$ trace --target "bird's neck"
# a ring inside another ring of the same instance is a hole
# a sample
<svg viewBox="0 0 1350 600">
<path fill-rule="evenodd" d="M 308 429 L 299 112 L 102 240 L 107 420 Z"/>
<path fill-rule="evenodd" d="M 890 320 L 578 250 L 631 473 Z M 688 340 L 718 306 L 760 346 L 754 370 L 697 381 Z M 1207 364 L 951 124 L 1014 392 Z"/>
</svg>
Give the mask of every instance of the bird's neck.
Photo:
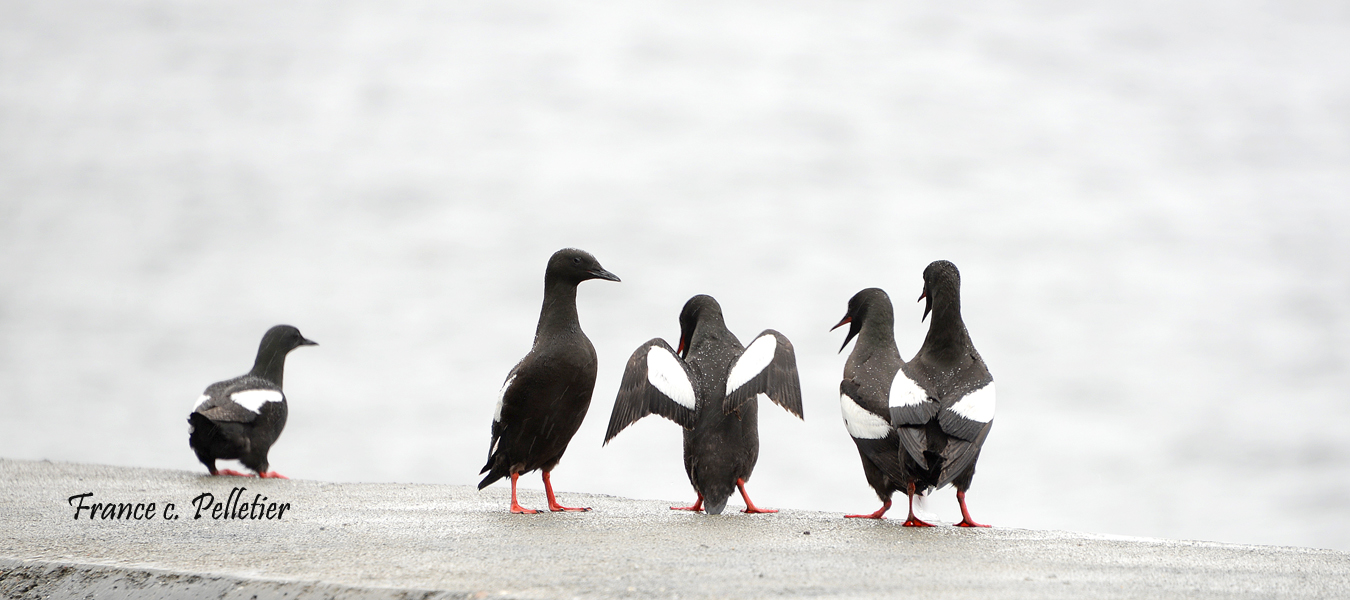
<svg viewBox="0 0 1350 600">
<path fill-rule="evenodd" d="M 537 341 L 545 331 L 556 332 L 563 331 L 574 332 L 580 332 L 579 319 L 576 307 L 577 284 L 571 282 L 556 280 L 545 280 L 545 290 L 541 312 L 535 335 Z"/>
<path fill-rule="evenodd" d="M 850 357 L 851 362 L 861 363 L 877 352 L 887 352 L 898 357 L 898 350 L 894 335 L 893 321 L 880 322 L 876 320 L 870 320 L 865 322 L 859 331 L 855 345 Z"/>
<path fill-rule="evenodd" d="M 923 344 L 924 350 L 930 355 L 943 360 L 959 358 L 969 345 L 969 336 L 961 315 L 959 297 L 943 302 L 935 300 L 928 333 Z"/>
<path fill-rule="evenodd" d="M 715 356 L 729 349 L 744 350 L 743 346 L 732 332 L 727 328 L 721 314 L 703 315 L 695 326 L 690 338 L 689 357 L 693 357 L 711 351 Z"/>
<path fill-rule="evenodd" d="M 283 382 L 284 368 L 286 353 L 268 349 L 261 349 L 249 374 L 265 379 L 282 388 Z"/>
</svg>

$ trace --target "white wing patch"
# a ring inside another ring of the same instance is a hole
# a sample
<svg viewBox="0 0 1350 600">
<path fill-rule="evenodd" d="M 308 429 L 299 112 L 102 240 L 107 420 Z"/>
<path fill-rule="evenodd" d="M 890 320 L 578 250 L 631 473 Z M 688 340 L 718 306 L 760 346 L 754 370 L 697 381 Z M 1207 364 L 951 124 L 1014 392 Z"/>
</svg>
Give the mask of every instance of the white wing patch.
<svg viewBox="0 0 1350 600">
<path fill-rule="evenodd" d="M 284 396 L 280 391 L 275 390 L 257 389 L 236 392 L 230 395 L 230 399 L 241 406 L 253 412 L 257 413 L 263 404 L 269 402 L 279 402 L 283 400 Z"/>
<path fill-rule="evenodd" d="M 495 422 L 500 422 L 501 420 L 505 394 L 517 375 L 512 374 L 503 385 L 499 393 L 499 396 L 496 403 L 493 420 Z"/>
<path fill-rule="evenodd" d="M 929 395 L 902 371 L 897 371 L 889 392 L 888 405 L 893 408 L 920 405 L 927 401 Z"/>
<path fill-rule="evenodd" d="M 735 362 L 729 375 L 725 394 L 729 395 L 758 375 L 768 366 L 775 356 L 777 345 L 777 338 L 770 334 L 758 337 Z"/>
<path fill-rule="evenodd" d="M 211 396 L 204 394 L 197 399 L 193 409 L 194 412 L 199 408 L 205 403 L 211 399 Z"/>
<path fill-rule="evenodd" d="M 992 420 L 995 414 L 995 388 L 992 381 L 985 386 L 968 394 L 952 406 L 950 410 L 967 419 L 983 423 L 987 423 Z"/>
<path fill-rule="evenodd" d="M 689 380 L 683 368 L 679 363 L 677 358 L 659 346 L 652 346 L 647 355 L 647 374 L 650 384 L 667 397 L 679 404 L 691 410 L 695 409 L 696 403 L 695 393 Z"/>
<path fill-rule="evenodd" d="M 891 432 L 891 426 L 889 422 L 881 417 L 863 408 L 846 394 L 840 393 L 841 410 L 846 428 L 851 436 L 856 439 L 880 439 L 886 437 Z"/>
</svg>

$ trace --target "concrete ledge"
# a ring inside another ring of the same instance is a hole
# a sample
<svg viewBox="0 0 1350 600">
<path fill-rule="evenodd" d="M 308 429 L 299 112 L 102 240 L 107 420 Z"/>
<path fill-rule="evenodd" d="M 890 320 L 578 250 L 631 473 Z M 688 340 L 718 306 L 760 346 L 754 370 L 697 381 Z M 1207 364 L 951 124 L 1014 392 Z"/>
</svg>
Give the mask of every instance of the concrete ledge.
<svg viewBox="0 0 1350 600">
<path fill-rule="evenodd" d="M 188 472 L 0 459 L 0 595 L 19 598 L 76 597 L 365 598 L 514 597 L 522 598 L 868 597 L 907 595 L 930 598 L 1314 598 L 1339 596 L 1350 587 L 1350 552 L 1125 538 L 1061 532 L 1024 530 L 906 529 L 894 521 L 845 520 L 839 514 L 788 510 L 772 515 L 726 514 L 714 517 L 667 510 L 670 503 L 559 492 L 564 503 L 593 506 L 593 513 L 508 515 L 505 485 L 480 492 L 464 486 L 332 483 L 208 477 Z M 88 493 L 83 502 L 119 504 L 124 517 L 92 518 L 69 497 Z M 525 491 L 521 502 L 536 509 L 544 504 L 541 492 Z M 288 510 L 267 516 L 269 504 L 290 504 Z"/>
<path fill-rule="evenodd" d="M 76 598 L 95 598 L 102 600 L 192 600 L 204 598 L 215 598 L 223 600 L 280 600 L 359 599 L 382 600 L 436 600 L 467 597 L 467 595 L 423 590 L 406 590 L 382 588 L 365 588 L 308 582 L 251 580 L 236 577 L 179 573 L 153 569 L 141 569 L 0 559 L 0 596 L 17 599 Z"/>
</svg>

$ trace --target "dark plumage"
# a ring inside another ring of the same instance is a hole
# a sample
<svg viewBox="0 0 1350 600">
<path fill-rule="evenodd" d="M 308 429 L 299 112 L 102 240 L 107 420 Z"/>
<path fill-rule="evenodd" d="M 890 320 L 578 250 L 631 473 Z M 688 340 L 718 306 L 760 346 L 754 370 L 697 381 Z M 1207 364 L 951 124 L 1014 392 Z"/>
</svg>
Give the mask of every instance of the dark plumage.
<svg viewBox="0 0 1350 600">
<path fill-rule="evenodd" d="M 318 344 L 303 337 L 296 328 L 288 325 L 277 325 L 268 330 L 261 340 L 253 368 L 247 374 L 208 386 L 189 416 L 189 443 L 199 459 L 212 474 L 245 475 L 231 470 L 216 470 L 215 461 L 222 459 L 236 459 L 262 477 L 283 477 L 275 472 L 268 472 L 268 451 L 284 429 L 288 413 L 287 400 L 282 390 L 285 358 L 290 351 L 300 346 Z"/>
<path fill-rule="evenodd" d="M 687 302 L 680 313 L 681 336 L 678 350 L 673 352 L 665 341 L 657 338 L 639 346 L 628 362 L 606 434 L 606 443 L 634 421 L 653 413 L 669 418 L 684 427 L 684 459 L 686 471 L 699 499 L 692 506 L 671 508 L 699 511 L 720 515 L 734 489 L 739 489 L 749 513 L 777 512 L 755 507 L 745 491 L 745 482 L 749 479 L 758 458 L 757 397 L 762 394 L 800 418 L 803 411 L 794 350 L 786 337 L 774 330 L 764 330 L 747 349 L 726 327 L 719 304 L 710 296 L 697 295 Z"/>
<path fill-rule="evenodd" d="M 893 492 L 906 490 L 913 479 L 902 463 L 899 436 L 891 425 L 887 399 L 892 381 L 904 363 L 899 354 L 894 336 L 894 317 L 892 304 L 887 294 L 879 288 L 868 288 L 857 293 L 849 300 L 846 314 L 834 328 L 850 324 L 841 352 L 855 336 L 857 341 L 845 364 L 840 389 L 841 412 L 847 430 L 857 446 L 867 482 L 876 492 L 883 505 L 879 510 L 869 514 L 844 515 L 851 518 L 882 518 L 890 507 Z"/>
<path fill-rule="evenodd" d="M 932 314 L 929 331 L 919 351 L 914 358 L 902 366 L 889 391 L 891 423 L 899 434 L 907 465 L 914 465 L 913 474 L 920 490 L 955 485 L 963 519 L 958 525 L 984 527 L 971 519 L 965 501 L 965 491 L 970 487 L 981 448 L 991 429 L 995 406 L 995 390 L 992 377 L 972 342 L 962 319 L 960 308 L 960 276 L 956 266 L 947 261 L 935 261 L 924 270 L 924 289 L 919 299 L 927 299 L 923 317 Z M 914 525 L 928 525 L 911 517 Z"/>
<path fill-rule="evenodd" d="M 538 511 L 522 508 L 516 499 L 516 484 L 520 474 L 541 469 L 550 511 L 590 509 L 565 507 L 557 503 L 551 485 L 550 472 L 558 463 L 587 412 L 597 375 L 597 357 L 593 346 L 580 327 L 576 306 L 577 284 L 590 279 L 620 281 L 618 277 L 602 268 L 593 256 L 581 250 L 563 249 L 552 255 L 546 267 L 543 304 L 531 351 L 509 372 L 500 394 L 491 428 L 492 438 L 488 460 L 479 474 L 488 473 L 478 485 L 481 489 L 504 477 L 512 478 L 512 513 L 534 513 Z"/>
</svg>

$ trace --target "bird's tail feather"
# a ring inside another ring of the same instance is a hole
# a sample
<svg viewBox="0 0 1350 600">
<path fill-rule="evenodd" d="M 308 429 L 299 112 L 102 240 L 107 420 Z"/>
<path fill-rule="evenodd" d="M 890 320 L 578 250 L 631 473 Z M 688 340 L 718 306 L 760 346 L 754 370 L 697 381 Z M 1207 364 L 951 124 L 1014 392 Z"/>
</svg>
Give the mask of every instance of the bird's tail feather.
<svg viewBox="0 0 1350 600">
<path fill-rule="evenodd" d="M 478 489 L 480 490 L 509 475 L 509 470 L 504 460 L 497 455 L 491 455 L 479 474 L 487 473 L 487 475 L 478 485 Z"/>
<path fill-rule="evenodd" d="M 505 477 L 507 473 L 494 470 L 487 475 L 478 485 L 478 489 L 480 490 Z"/>
</svg>

